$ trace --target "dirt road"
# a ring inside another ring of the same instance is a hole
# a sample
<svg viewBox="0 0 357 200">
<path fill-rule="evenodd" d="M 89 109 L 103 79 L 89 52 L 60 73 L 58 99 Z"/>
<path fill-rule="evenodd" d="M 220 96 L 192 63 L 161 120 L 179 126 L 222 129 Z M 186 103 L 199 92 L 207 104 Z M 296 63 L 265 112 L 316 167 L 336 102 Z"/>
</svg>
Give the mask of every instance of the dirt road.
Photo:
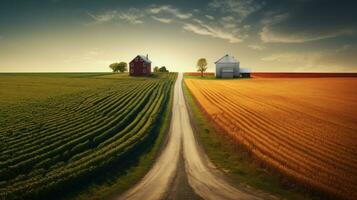
<svg viewBox="0 0 357 200">
<path fill-rule="evenodd" d="M 172 110 L 172 118 L 170 128 L 170 134 L 166 145 L 153 167 L 143 179 L 138 184 L 122 195 L 119 199 L 135 200 L 182 199 L 210 199 L 214 200 L 221 199 L 269 199 L 269 196 L 255 191 L 244 188 L 238 188 L 234 187 L 227 182 L 225 177 L 217 170 L 214 167 L 200 148 L 196 140 L 191 126 L 182 88 L 182 81 L 183 77 L 180 73 L 175 85 L 174 94 L 174 102 Z"/>
</svg>

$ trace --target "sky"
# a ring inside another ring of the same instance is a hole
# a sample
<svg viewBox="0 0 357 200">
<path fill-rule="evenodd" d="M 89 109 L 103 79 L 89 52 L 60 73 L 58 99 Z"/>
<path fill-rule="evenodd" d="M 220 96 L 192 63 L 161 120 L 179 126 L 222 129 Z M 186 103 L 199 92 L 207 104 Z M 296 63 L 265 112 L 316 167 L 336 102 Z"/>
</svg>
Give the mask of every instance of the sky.
<svg viewBox="0 0 357 200">
<path fill-rule="evenodd" d="M 148 55 L 153 66 L 165 66 L 171 71 L 195 71 L 198 58 L 207 58 L 209 71 L 214 71 L 214 62 L 226 54 L 230 54 L 239 60 L 242 68 L 250 68 L 254 71 L 275 72 L 357 72 L 357 1 L 344 0 L 192 0 L 168 1 L 158 0 L 152 1 L 138 0 L 0 0 L 0 72 L 110 72 L 109 64 L 115 62 L 130 62 L 137 54 Z"/>
</svg>

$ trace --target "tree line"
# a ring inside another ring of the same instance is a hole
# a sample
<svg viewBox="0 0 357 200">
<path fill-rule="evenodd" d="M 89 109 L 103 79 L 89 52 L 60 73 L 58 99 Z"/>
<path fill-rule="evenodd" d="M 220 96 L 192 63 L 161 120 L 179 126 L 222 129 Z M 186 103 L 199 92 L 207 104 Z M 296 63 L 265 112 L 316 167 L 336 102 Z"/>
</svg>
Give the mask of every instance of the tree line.
<svg viewBox="0 0 357 200">
<path fill-rule="evenodd" d="M 120 72 L 122 73 L 128 71 L 128 66 L 126 62 L 116 62 L 109 65 L 113 72 Z M 197 62 L 197 71 L 201 73 L 201 77 L 203 77 L 204 73 L 207 69 L 207 60 L 204 58 L 200 58 Z M 160 67 L 156 66 L 154 68 L 154 72 L 169 72 L 165 66 Z"/>
<path fill-rule="evenodd" d="M 122 73 L 127 71 L 128 69 L 128 67 L 126 66 L 128 66 L 126 62 L 117 62 L 110 64 L 109 67 L 113 72 L 120 72 Z"/>
<path fill-rule="evenodd" d="M 154 72 L 169 72 L 165 66 L 160 67 L 156 66 L 154 68 Z"/>
<path fill-rule="evenodd" d="M 127 72 L 128 70 L 128 64 L 125 62 L 117 62 L 110 64 L 109 67 L 113 72 L 121 72 L 119 73 Z M 154 72 L 169 72 L 169 70 L 165 67 L 167 66 L 163 66 L 161 67 L 155 66 L 154 68 Z"/>
</svg>

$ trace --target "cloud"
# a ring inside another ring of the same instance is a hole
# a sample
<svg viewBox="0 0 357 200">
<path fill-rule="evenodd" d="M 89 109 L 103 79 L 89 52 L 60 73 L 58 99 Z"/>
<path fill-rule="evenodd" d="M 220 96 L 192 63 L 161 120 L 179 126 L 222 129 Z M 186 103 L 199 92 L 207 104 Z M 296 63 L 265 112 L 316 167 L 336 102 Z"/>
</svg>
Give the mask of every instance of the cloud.
<svg viewBox="0 0 357 200">
<path fill-rule="evenodd" d="M 249 25 L 245 25 L 242 27 L 246 30 L 248 30 L 252 27 Z"/>
<path fill-rule="evenodd" d="M 337 37 L 343 35 L 350 35 L 354 33 L 355 33 L 355 31 L 346 29 L 347 30 L 339 30 L 324 32 L 308 32 L 304 31 L 292 33 L 288 32 L 281 32 L 272 30 L 272 28 L 268 26 L 264 26 L 261 32 L 260 33 L 260 37 L 263 42 L 270 43 L 301 43 L 320 40 L 325 39 Z"/>
<path fill-rule="evenodd" d="M 254 50 L 256 50 L 260 51 L 265 49 L 267 47 L 260 45 L 248 45 L 248 47 Z"/>
<path fill-rule="evenodd" d="M 266 13 L 262 20 L 262 24 L 267 26 L 270 25 L 274 25 L 282 22 L 287 20 L 289 18 L 290 14 L 286 12 L 284 13 L 279 13 L 281 12 L 276 13 L 271 11 Z"/>
<path fill-rule="evenodd" d="M 176 8 L 173 7 L 169 5 L 162 5 L 164 6 L 159 6 L 153 7 L 149 9 L 149 13 L 154 14 L 166 13 L 171 14 L 180 19 L 188 19 L 192 17 L 193 15 L 190 13 L 185 13 L 181 12 Z"/>
<path fill-rule="evenodd" d="M 221 18 L 223 19 L 222 20 L 226 22 L 229 22 L 234 20 L 235 19 L 231 16 L 226 16 Z"/>
<path fill-rule="evenodd" d="M 205 17 L 211 20 L 214 20 L 216 18 L 210 15 L 205 15 Z"/>
<path fill-rule="evenodd" d="M 206 29 L 201 27 L 199 27 L 195 25 L 188 23 L 184 25 L 183 28 L 188 31 L 190 31 L 197 34 L 202 35 L 212 35 L 212 33 Z"/>
<path fill-rule="evenodd" d="M 263 42 L 280 43 L 302 43 L 349 35 L 353 35 L 357 33 L 357 19 L 355 15 L 356 11 L 357 3 L 353 1 L 350 1 L 342 3 L 335 0 L 328 1 L 320 0 L 316 0 L 312 1 L 293 1 L 287 4 L 276 6 L 275 9 L 271 9 L 265 12 L 261 21 L 261 26 L 260 37 Z"/>
<path fill-rule="evenodd" d="M 141 20 L 144 16 L 144 14 L 139 10 L 134 8 L 132 8 L 127 11 L 128 12 L 122 12 L 118 13 L 118 17 L 121 19 L 126 21 L 132 24 L 141 24 L 144 22 Z"/>
<path fill-rule="evenodd" d="M 357 72 L 357 65 L 356 67 L 357 60 L 357 56 L 356 58 L 357 53 L 357 49 L 355 46 L 349 45 L 342 45 L 341 47 L 334 49 L 332 49 L 330 53 L 326 55 L 319 60 L 320 65 L 331 66 L 335 66 L 342 70 L 347 71 L 353 72 Z M 337 70 L 336 67 L 335 70 Z"/>
<path fill-rule="evenodd" d="M 241 38 L 237 36 L 232 34 L 231 32 L 227 32 L 217 27 L 213 27 L 209 25 L 205 24 L 201 24 L 197 25 L 189 23 L 185 23 L 183 27 L 184 30 L 192 32 L 197 34 L 202 35 L 210 36 L 214 38 L 218 38 L 222 39 L 227 40 L 231 43 L 235 43 L 242 42 L 242 40 Z"/>
<path fill-rule="evenodd" d="M 346 45 L 343 45 L 339 48 L 335 49 L 336 54 L 337 53 L 344 52 L 348 51 L 352 49 L 352 45 L 348 44 L 344 44 Z"/>
<path fill-rule="evenodd" d="M 249 37 L 250 25 L 246 24 L 247 17 L 261 9 L 265 4 L 264 2 L 257 0 L 212 0 L 208 5 L 209 10 L 213 10 L 218 14 L 215 18 L 214 22 L 210 23 L 210 27 L 214 27 L 224 33 L 224 38 L 232 38 L 227 40 L 233 43 L 242 42 L 245 38 Z"/>
<path fill-rule="evenodd" d="M 242 19 L 243 19 L 252 13 L 262 8 L 264 4 L 265 3 L 259 3 L 254 0 L 215 0 L 210 3 L 209 2 L 209 7 L 216 10 L 220 10 L 223 13 L 232 13 L 238 15 Z"/>
<path fill-rule="evenodd" d="M 96 22 L 93 23 L 97 24 L 101 24 L 111 22 L 115 20 L 123 20 L 129 23 L 134 24 L 139 24 L 143 23 L 142 18 L 143 20 L 144 15 L 141 11 L 135 8 L 131 8 L 125 11 L 119 10 L 113 10 L 105 11 L 104 13 L 98 14 L 96 15 L 89 12 L 86 13 Z"/>
<path fill-rule="evenodd" d="M 172 19 L 165 18 L 155 17 L 157 16 L 152 16 L 153 19 L 162 23 L 166 23 L 167 24 L 172 22 Z"/>
<path fill-rule="evenodd" d="M 274 54 L 261 58 L 262 62 L 263 61 L 274 63 L 278 63 L 283 64 L 291 68 L 295 68 L 295 71 L 304 71 L 327 72 L 337 72 L 341 71 L 357 72 L 357 65 L 356 67 L 357 59 L 357 48 L 351 45 L 347 44 L 342 46 L 329 49 L 321 49 L 317 51 L 313 51 L 309 50 L 301 52 L 290 52 L 278 53 Z"/>
<path fill-rule="evenodd" d="M 165 17 L 157 17 L 167 14 L 171 15 L 176 18 L 177 18 L 176 23 L 183 24 L 182 28 L 186 31 L 194 33 L 200 35 L 208 36 L 221 39 L 226 40 L 231 43 L 237 43 L 242 41 L 244 37 L 239 37 L 237 29 L 235 24 L 233 23 L 234 19 L 232 16 L 226 16 L 220 19 L 222 21 L 214 21 L 215 17 L 200 12 L 196 15 L 200 14 L 201 16 L 193 18 L 193 14 L 189 12 L 185 13 L 174 7 L 169 5 L 158 6 L 152 7 L 148 9 L 148 13 L 152 16 L 152 18 L 163 23 L 171 23 L 172 19 Z M 208 18 L 210 22 L 206 22 Z"/>
<path fill-rule="evenodd" d="M 95 23 L 100 24 L 105 23 L 111 21 L 116 17 L 117 13 L 117 11 L 107 11 L 107 12 L 100 14 L 96 15 L 92 14 L 89 12 L 86 13 L 95 21 Z"/>
<path fill-rule="evenodd" d="M 193 15 L 190 13 L 185 13 L 174 7 L 169 5 L 163 5 L 161 6 L 152 6 L 144 9 L 130 8 L 125 10 L 119 9 L 121 10 L 111 10 L 98 14 L 94 14 L 87 12 L 88 15 L 94 20 L 95 24 L 101 24 L 118 20 L 122 20 L 132 24 L 140 24 L 144 23 L 144 17 L 151 17 L 155 20 L 164 23 L 171 23 L 173 20 L 167 17 L 163 17 L 162 15 L 168 14 L 173 16 L 181 20 L 185 20 L 190 19 Z"/>
<path fill-rule="evenodd" d="M 265 57 L 264 57 L 260 60 L 265 61 L 283 62 L 290 63 L 299 63 L 304 62 L 307 60 L 311 60 L 311 58 L 314 58 L 318 56 L 321 56 L 321 54 L 314 54 L 308 53 L 310 54 L 296 53 L 278 53 L 280 54 L 275 54 Z"/>
<path fill-rule="evenodd" d="M 237 27 L 237 25 L 233 23 L 225 23 L 224 22 L 223 27 L 227 29 L 232 29 Z"/>
<path fill-rule="evenodd" d="M 332 66 L 327 66 L 321 65 L 320 61 L 325 55 L 325 53 L 321 52 L 305 52 L 301 53 L 292 52 L 288 53 L 281 53 L 275 54 L 265 57 L 260 60 L 268 62 L 282 63 L 287 66 L 288 66 L 296 71 L 329 71 L 327 68 Z"/>
<path fill-rule="evenodd" d="M 175 22 L 176 24 L 180 24 L 182 28 L 186 31 L 201 35 L 208 36 L 225 40 L 231 43 L 238 43 L 243 41 L 247 36 L 247 34 L 241 32 L 248 30 L 242 27 L 243 29 L 238 28 L 239 23 L 236 23 L 235 16 L 230 15 L 226 15 L 215 21 L 216 17 L 206 14 L 204 11 L 196 12 L 197 17 L 193 17 L 193 14 L 189 12 L 183 12 L 176 8 L 170 5 L 162 5 L 160 6 L 151 6 L 141 10 L 134 8 L 130 8 L 126 10 L 117 10 L 109 11 L 96 15 L 89 13 L 87 14 L 94 19 L 95 23 L 99 24 L 111 22 L 117 20 L 121 20 L 126 21 L 132 24 L 140 24 L 144 23 L 144 19 L 150 17 L 155 20 L 162 23 L 167 24 Z"/>
<path fill-rule="evenodd" d="M 232 16 L 226 16 L 222 17 L 220 19 L 216 20 L 220 25 L 221 26 L 228 30 L 228 29 L 233 31 L 231 32 L 233 32 L 235 28 L 236 29 L 239 24 L 240 23 L 236 23 L 235 18 Z"/>
</svg>

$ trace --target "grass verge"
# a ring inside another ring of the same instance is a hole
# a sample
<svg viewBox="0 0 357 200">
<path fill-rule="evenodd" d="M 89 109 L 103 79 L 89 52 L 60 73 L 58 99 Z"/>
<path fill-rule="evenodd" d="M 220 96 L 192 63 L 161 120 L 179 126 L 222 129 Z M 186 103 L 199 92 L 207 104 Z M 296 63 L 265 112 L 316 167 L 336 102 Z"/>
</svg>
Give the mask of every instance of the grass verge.
<svg viewBox="0 0 357 200">
<path fill-rule="evenodd" d="M 215 76 L 207 75 L 206 75 L 202 77 L 200 76 L 196 76 L 184 75 L 184 78 L 196 79 L 211 80 L 216 80 Z"/>
<path fill-rule="evenodd" d="M 200 143 L 211 161 L 232 180 L 233 183 L 237 185 L 242 184 L 258 189 L 284 199 L 301 200 L 320 199 L 317 197 L 313 196 L 309 193 L 305 192 L 305 190 L 294 185 L 283 177 L 269 170 L 265 169 L 261 163 L 257 161 L 246 151 L 241 148 L 227 136 L 221 133 L 218 127 L 213 124 L 206 115 L 185 84 L 183 82 L 183 92 L 188 103 L 192 120 L 196 134 Z"/>
</svg>

